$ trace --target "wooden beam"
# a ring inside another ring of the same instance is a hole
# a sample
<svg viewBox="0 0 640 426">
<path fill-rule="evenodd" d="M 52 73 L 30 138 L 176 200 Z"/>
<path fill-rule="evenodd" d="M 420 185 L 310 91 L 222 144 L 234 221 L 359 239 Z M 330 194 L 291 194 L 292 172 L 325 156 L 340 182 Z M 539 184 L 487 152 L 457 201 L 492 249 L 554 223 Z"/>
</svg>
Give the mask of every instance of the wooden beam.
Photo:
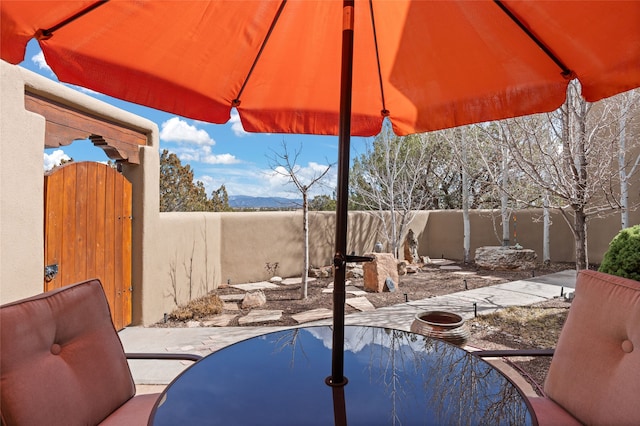
<svg viewBox="0 0 640 426">
<path fill-rule="evenodd" d="M 109 158 L 139 165 L 139 147 L 147 144 L 147 135 L 141 132 L 104 119 L 28 92 L 25 92 L 25 108 L 30 111 L 42 115 L 46 119 L 45 142 L 45 148 L 52 148 L 69 145 L 75 140 L 90 139 L 94 145 L 103 149 Z"/>
</svg>

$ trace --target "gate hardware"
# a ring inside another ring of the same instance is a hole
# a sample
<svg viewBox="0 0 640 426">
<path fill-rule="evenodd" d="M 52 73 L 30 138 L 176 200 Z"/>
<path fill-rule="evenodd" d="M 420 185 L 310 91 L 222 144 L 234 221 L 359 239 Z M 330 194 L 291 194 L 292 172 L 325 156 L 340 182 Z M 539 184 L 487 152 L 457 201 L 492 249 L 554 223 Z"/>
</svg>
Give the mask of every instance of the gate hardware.
<svg viewBox="0 0 640 426">
<path fill-rule="evenodd" d="M 53 280 L 58 273 L 58 264 L 53 264 L 45 266 L 45 278 L 47 282 Z"/>
</svg>

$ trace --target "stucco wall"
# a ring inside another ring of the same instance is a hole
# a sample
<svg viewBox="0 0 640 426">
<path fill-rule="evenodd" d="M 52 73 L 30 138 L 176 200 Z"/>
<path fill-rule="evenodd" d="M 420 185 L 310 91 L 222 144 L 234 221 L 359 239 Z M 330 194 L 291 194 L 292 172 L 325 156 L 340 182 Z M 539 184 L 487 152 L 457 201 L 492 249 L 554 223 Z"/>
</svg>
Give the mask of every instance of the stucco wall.
<svg viewBox="0 0 640 426">
<path fill-rule="evenodd" d="M 43 232 L 43 195 L 43 144 L 45 128 L 45 121 L 42 117 L 24 110 L 24 86 L 21 69 L 2 62 L 0 66 L 0 235 L 0 300 L 4 302 L 30 296 L 43 291 L 43 261 L 44 255 Z"/>
</svg>

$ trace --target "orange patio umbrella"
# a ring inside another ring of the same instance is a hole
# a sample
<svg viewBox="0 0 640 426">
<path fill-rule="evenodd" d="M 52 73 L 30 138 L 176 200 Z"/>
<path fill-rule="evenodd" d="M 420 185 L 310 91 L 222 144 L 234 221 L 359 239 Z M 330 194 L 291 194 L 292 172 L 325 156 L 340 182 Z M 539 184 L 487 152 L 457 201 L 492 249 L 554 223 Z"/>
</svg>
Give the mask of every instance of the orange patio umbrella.
<svg viewBox="0 0 640 426">
<path fill-rule="evenodd" d="M 350 135 L 369 136 L 378 134 L 385 119 L 390 121 L 396 134 L 401 135 L 554 110 L 562 104 L 569 80 L 579 78 L 585 98 L 592 102 L 640 86 L 640 1 L 454 1 L 382 0 L 108 1 L 0 1 L 1 24 L 0 57 L 15 65 L 23 60 L 27 41 L 36 37 L 49 64 L 61 81 L 76 84 L 125 100 L 184 116 L 214 123 L 227 123 L 232 108 L 236 108 L 246 131 L 259 132 L 339 135 L 337 222 L 336 226 L 333 360 L 331 384 L 344 384 L 342 358 L 344 336 L 345 262 L 355 259 L 345 253 Z"/>
</svg>

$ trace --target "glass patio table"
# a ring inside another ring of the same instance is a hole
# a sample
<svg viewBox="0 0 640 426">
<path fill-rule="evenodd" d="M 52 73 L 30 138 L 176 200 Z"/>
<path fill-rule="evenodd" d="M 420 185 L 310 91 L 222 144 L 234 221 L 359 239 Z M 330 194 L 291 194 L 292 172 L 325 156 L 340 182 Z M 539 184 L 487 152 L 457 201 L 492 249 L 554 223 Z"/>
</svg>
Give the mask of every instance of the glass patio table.
<svg viewBox="0 0 640 426">
<path fill-rule="evenodd" d="M 211 354 L 187 369 L 166 388 L 153 411 L 149 421 L 150 425 L 204 424 L 211 425 L 325 425 L 338 424 L 361 425 L 393 424 L 404 425 L 481 424 L 527 425 L 538 424 L 523 394 L 508 378 L 479 357 L 443 341 L 404 331 L 376 327 L 350 326 L 345 327 L 344 371 L 349 383 L 342 387 L 330 387 L 324 382 L 331 372 L 332 328 L 327 326 L 297 328 L 261 335 L 232 345 Z"/>
</svg>

